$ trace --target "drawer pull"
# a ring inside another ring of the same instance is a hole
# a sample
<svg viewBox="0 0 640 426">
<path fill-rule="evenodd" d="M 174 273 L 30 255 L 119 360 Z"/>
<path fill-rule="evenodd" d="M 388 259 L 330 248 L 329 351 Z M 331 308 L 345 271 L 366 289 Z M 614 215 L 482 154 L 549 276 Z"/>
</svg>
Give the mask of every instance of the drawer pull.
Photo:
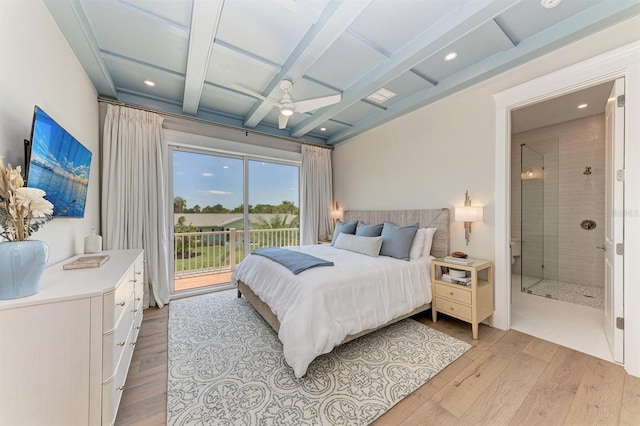
<svg viewBox="0 0 640 426">
<path fill-rule="evenodd" d="M 125 301 L 121 301 L 123 302 L 120 302 L 115 305 L 120 306 L 122 307 L 125 306 L 126 302 Z"/>
<path fill-rule="evenodd" d="M 137 342 L 138 341 L 134 341 L 130 344 L 133 346 L 135 346 Z"/>
<path fill-rule="evenodd" d="M 453 293 L 455 292 L 451 291 L 448 293 L 452 296 L 455 294 Z"/>
<path fill-rule="evenodd" d="M 133 313 L 137 313 L 138 309 L 133 309 L 132 311 Z"/>
<path fill-rule="evenodd" d="M 135 329 L 140 330 L 141 327 L 140 326 L 136 326 Z"/>
<path fill-rule="evenodd" d="M 135 273 L 137 274 L 135 275 L 139 275 L 143 272 L 139 271 Z"/>
<path fill-rule="evenodd" d="M 141 299 L 142 298 L 138 297 L 134 299 L 137 301 L 140 301 Z"/>
<path fill-rule="evenodd" d="M 132 279 L 131 281 L 130 279 L 130 282 L 135 283 L 138 281 L 136 279 Z"/>
<path fill-rule="evenodd" d="M 454 311 L 455 309 L 452 305 L 450 308 L 451 311 Z"/>
<path fill-rule="evenodd" d="M 123 391 L 124 389 L 124 385 L 123 385 L 121 387 L 120 385 L 117 389 L 120 391 Z"/>
<path fill-rule="evenodd" d="M 125 341 L 123 341 L 119 343 L 116 344 L 119 346 L 124 346 L 125 345 Z"/>
</svg>

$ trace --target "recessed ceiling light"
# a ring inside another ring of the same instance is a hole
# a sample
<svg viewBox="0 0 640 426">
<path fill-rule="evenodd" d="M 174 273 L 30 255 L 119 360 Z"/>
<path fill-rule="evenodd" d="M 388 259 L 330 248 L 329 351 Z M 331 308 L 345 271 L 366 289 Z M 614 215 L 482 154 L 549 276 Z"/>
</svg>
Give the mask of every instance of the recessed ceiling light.
<svg viewBox="0 0 640 426">
<path fill-rule="evenodd" d="M 555 7 L 562 1 L 560 0 L 541 0 L 541 5 L 545 8 L 550 9 Z"/>
<path fill-rule="evenodd" d="M 147 80 L 144 81 L 144 82 L 147 86 L 154 87 L 156 85 L 153 81 Z"/>
<path fill-rule="evenodd" d="M 320 130 L 321 131 L 323 132 L 327 130 L 325 127 L 321 127 Z"/>
<path fill-rule="evenodd" d="M 457 52 L 451 52 L 444 56 L 445 61 L 450 61 L 456 58 L 457 56 Z"/>
<path fill-rule="evenodd" d="M 583 109 L 588 107 L 588 104 L 586 103 L 585 103 L 578 105 L 577 109 L 578 108 L 579 109 Z"/>
<path fill-rule="evenodd" d="M 380 88 L 379 90 L 367 97 L 367 99 L 380 104 L 386 101 L 395 96 L 396 96 L 396 93 L 384 88 Z"/>
</svg>

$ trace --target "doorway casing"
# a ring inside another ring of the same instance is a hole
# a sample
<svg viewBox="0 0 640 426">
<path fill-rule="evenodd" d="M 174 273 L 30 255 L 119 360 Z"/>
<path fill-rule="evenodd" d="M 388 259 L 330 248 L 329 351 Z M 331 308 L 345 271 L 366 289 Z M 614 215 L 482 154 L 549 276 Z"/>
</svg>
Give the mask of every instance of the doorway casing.
<svg viewBox="0 0 640 426">
<path fill-rule="evenodd" d="M 510 259 L 509 245 L 511 232 L 510 225 L 510 181 L 511 135 L 510 116 L 512 110 L 553 98 L 602 83 L 624 77 L 626 88 L 625 117 L 625 210 L 624 251 L 625 259 L 623 273 L 625 277 L 640 276 L 640 264 L 627 260 L 640 258 L 640 197 L 631 195 L 640 193 L 640 168 L 637 160 L 640 156 L 640 121 L 632 118 L 640 116 L 640 42 L 635 42 L 493 95 L 496 105 L 495 193 L 495 262 L 496 280 L 494 326 L 503 329 L 510 329 L 511 310 Z M 624 308 L 625 336 L 625 369 L 629 374 L 640 377 L 640 306 L 626 303 Z M 624 288 L 624 301 L 640 301 L 640 286 L 633 286 L 628 279 Z"/>
</svg>

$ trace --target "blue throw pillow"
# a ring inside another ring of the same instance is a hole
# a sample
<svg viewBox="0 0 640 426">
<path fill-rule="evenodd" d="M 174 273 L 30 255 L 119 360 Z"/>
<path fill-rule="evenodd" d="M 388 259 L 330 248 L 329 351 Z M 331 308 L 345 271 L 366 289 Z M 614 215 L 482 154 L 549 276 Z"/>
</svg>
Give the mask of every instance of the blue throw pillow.
<svg viewBox="0 0 640 426">
<path fill-rule="evenodd" d="M 357 225 L 357 221 L 354 221 L 347 223 L 342 222 L 338 220 L 335 227 L 334 232 L 331 243 L 332 247 L 334 245 L 338 235 L 341 233 L 351 234 L 351 235 L 355 234 L 356 229 Z"/>
<path fill-rule="evenodd" d="M 401 227 L 384 221 L 384 225 L 381 233 L 382 239 L 382 246 L 380 251 L 380 255 L 388 256 L 404 260 L 410 260 L 410 251 L 413 240 L 418 229 L 418 224 Z"/>
<path fill-rule="evenodd" d="M 355 235 L 360 236 L 371 237 L 375 237 L 380 236 L 383 228 L 383 224 L 372 225 L 368 225 L 360 222 L 357 227 Z"/>
</svg>

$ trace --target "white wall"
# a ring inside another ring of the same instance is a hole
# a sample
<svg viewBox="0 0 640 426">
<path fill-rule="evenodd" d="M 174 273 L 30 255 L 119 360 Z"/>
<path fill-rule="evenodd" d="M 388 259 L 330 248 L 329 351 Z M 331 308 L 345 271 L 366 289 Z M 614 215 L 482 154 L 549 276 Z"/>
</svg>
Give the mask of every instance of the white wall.
<svg viewBox="0 0 640 426">
<path fill-rule="evenodd" d="M 81 219 L 54 219 L 31 238 L 46 241 L 50 249 L 49 264 L 55 263 L 83 251 L 83 239 L 94 227 L 99 233 L 99 162 L 98 111 L 97 94 L 75 56 L 42 1 L 2 0 L 0 5 L 0 156 L 6 157 L 4 162 L 23 166 L 23 139 L 29 139 L 30 135 L 34 106 L 38 105 L 93 153 L 85 217 Z"/>
<path fill-rule="evenodd" d="M 498 76 L 355 137 L 337 146 L 333 154 L 334 195 L 337 201 L 347 209 L 398 209 L 450 207 L 463 204 L 464 192 L 468 189 L 473 205 L 485 205 L 484 223 L 473 224 L 470 244 L 465 246 L 463 224 L 451 222 L 451 249 L 464 251 L 475 257 L 490 259 L 494 258 L 495 158 L 495 107 L 493 94 L 639 39 L 640 17 L 636 17 L 568 46 Z"/>
</svg>

